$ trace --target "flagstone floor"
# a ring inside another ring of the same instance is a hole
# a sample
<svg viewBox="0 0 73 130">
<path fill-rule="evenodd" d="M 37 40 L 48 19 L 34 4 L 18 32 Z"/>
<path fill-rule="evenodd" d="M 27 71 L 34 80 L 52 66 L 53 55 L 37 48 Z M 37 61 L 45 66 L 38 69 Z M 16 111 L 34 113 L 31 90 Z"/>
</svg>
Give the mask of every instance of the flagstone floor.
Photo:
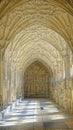
<svg viewBox="0 0 73 130">
<path fill-rule="evenodd" d="M 0 121 L 0 130 L 73 130 L 73 115 L 69 115 L 61 109 L 58 106 L 48 99 L 27 99 L 23 101 L 22 101 L 11 111 L 7 113 L 6 118 Z"/>
</svg>

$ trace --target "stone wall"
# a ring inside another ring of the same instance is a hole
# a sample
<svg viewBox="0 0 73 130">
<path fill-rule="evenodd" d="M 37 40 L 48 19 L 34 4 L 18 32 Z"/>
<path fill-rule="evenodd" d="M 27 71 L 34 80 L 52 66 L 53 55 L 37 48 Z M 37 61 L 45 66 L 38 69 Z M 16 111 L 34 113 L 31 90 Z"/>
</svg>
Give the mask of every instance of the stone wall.
<svg viewBox="0 0 73 130">
<path fill-rule="evenodd" d="M 39 62 L 38 63 L 37 61 L 33 63 L 26 69 L 24 81 L 24 95 L 27 97 L 45 97 L 49 96 L 49 73 L 46 67 Z"/>
<path fill-rule="evenodd" d="M 2 53 L 0 48 L 0 107 L 4 106 L 3 105 L 3 100 L 2 87 L 2 71 L 3 73 L 2 68 L 3 70 L 2 65 Z"/>
<path fill-rule="evenodd" d="M 70 78 L 65 81 L 66 80 L 64 80 L 57 82 L 52 86 L 50 88 L 50 94 L 51 92 L 50 98 L 52 98 L 55 102 L 59 104 L 59 106 L 68 112 L 73 113 L 73 78 Z"/>
</svg>

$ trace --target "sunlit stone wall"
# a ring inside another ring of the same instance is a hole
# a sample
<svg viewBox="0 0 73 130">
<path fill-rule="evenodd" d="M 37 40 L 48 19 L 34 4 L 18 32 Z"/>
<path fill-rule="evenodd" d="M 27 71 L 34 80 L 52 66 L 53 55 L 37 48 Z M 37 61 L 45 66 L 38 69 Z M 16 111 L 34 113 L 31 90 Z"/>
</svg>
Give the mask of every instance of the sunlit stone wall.
<svg viewBox="0 0 73 130">
<path fill-rule="evenodd" d="M 67 50 L 67 54 L 64 59 L 64 64 L 62 66 L 60 71 L 59 72 L 57 67 L 56 70 L 54 77 L 53 77 L 51 82 L 50 93 L 51 93 L 50 97 L 63 108 L 67 111 L 71 113 L 73 113 L 73 57 L 72 57 L 73 55 L 71 51 L 69 50 Z M 64 71 L 63 69 L 64 67 Z"/>
<path fill-rule="evenodd" d="M 5 54 L 3 58 L 3 60 L 2 64 L 3 62 L 2 67 L 3 71 L 2 72 L 2 93 L 3 105 L 6 105 L 11 103 L 16 100 L 20 95 L 21 97 L 22 82 L 23 77 L 22 79 L 23 74 L 22 76 L 21 71 L 22 73 L 21 69 L 19 69 L 16 67 L 12 58 L 10 58 L 10 53 L 9 52 L 5 52 Z"/>
</svg>

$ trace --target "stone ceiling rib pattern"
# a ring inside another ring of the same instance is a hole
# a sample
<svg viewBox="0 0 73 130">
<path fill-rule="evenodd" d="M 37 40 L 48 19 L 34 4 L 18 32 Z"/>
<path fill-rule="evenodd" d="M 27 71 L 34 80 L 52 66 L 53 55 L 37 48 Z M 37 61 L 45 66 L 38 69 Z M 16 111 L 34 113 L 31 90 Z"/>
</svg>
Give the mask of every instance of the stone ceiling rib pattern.
<svg viewBox="0 0 73 130">
<path fill-rule="evenodd" d="M 3 47 L 11 41 L 11 37 L 12 38 L 24 28 L 28 26 L 29 25 L 34 24 L 35 22 L 39 23 L 44 24 L 49 28 L 51 28 L 53 29 L 61 35 L 62 35 L 65 40 L 66 40 L 72 49 L 73 45 L 73 40 L 72 36 L 73 30 L 72 25 L 73 27 L 73 17 L 61 7 L 58 5 L 61 4 L 61 3 L 54 1 L 56 0 L 50 1 L 46 1 L 42 0 L 38 1 L 33 0 L 31 1 L 27 0 L 25 1 L 21 0 L 21 1 L 16 0 L 15 2 L 13 1 L 9 2 L 9 5 L 6 5 L 8 6 L 8 11 L 6 6 L 6 11 L 5 8 L 4 15 L 1 19 L 0 22 L 0 32 L 2 32 L 0 36 L 0 43 L 1 47 Z M 9 7 L 13 7 L 11 8 L 9 8 Z M 64 1 L 63 3 L 65 4 Z M 3 14 L 3 11 L 1 11 L 2 12 Z M 56 3 L 60 3 L 58 4 Z M 49 3 L 51 4 L 48 4 Z M 53 4 L 54 3 L 56 4 Z M 12 5 L 14 6 L 11 6 Z"/>
<path fill-rule="evenodd" d="M 36 24 L 30 28 L 24 30 L 20 33 L 17 35 L 16 36 L 13 40 L 9 45 L 7 48 L 8 54 L 10 54 L 10 57 L 13 57 L 13 59 L 16 63 L 17 64 L 21 64 L 23 61 L 23 63 L 27 60 L 24 58 L 28 58 L 28 57 L 33 55 L 37 57 L 40 55 L 42 56 L 40 57 L 46 56 L 49 61 L 49 63 L 50 61 L 52 66 L 53 62 L 54 64 L 56 60 L 61 59 L 62 59 L 63 55 L 66 55 L 62 53 L 64 52 L 62 51 L 64 51 L 65 54 L 66 43 L 64 39 L 58 34 L 52 30 L 50 29 L 45 28 L 40 26 L 37 26 Z"/>
</svg>

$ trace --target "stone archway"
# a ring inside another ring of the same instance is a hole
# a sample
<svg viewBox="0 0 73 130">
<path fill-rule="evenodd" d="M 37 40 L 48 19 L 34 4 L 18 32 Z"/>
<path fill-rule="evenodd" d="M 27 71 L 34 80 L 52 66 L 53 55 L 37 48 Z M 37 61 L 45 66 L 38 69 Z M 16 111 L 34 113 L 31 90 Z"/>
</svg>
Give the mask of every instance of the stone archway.
<svg viewBox="0 0 73 130">
<path fill-rule="evenodd" d="M 48 97 L 49 95 L 49 79 L 50 79 L 48 70 L 41 62 L 37 61 L 34 62 L 30 65 L 28 67 L 25 72 L 24 77 L 25 75 L 24 80 L 24 96 L 27 97 Z"/>
</svg>

